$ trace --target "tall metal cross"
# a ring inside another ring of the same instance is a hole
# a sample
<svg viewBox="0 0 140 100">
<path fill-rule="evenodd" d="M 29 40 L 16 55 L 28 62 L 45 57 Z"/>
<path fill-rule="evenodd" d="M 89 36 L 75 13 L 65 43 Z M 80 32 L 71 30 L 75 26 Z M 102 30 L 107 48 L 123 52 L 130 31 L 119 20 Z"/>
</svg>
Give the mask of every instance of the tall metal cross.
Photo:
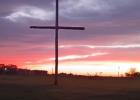
<svg viewBox="0 0 140 100">
<path fill-rule="evenodd" d="M 58 85 L 58 41 L 59 43 L 58 38 L 59 29 L 64 29 L 79 30 L 85 30 L 85 28 L 83 27 L 71 27 L 63 26 L 59 26 L 59 0 L 56 0 L 56 15 L 55 19 L 56 17 L 55 22 L 55 26 L 30 26 L 30 28 L 39 29 L 55 29 L 55 74 L 54 85 Z"/>
</svg>

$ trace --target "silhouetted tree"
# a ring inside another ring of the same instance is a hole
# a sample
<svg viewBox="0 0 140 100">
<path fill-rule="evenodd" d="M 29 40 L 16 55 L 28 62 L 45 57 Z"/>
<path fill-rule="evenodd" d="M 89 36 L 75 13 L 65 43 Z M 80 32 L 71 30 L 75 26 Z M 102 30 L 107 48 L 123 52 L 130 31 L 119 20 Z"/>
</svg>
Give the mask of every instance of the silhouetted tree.
<svg viewBox="0 0 140 100">
<path fill-rule="evenodd" d="M 128 70 L 130 71 L 124 74 L 128 77 L 140 77 L 140 72 L 137 72 L 136 68 L 131 68 Z"/>
</svg>

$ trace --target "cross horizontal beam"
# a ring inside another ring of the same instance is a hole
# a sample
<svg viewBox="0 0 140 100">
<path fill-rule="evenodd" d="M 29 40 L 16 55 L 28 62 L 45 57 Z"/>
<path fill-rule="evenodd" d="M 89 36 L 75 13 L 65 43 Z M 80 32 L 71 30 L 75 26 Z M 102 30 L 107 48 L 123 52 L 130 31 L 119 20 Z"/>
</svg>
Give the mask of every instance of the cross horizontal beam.
<svg viewBox="0 0 140 100">
<path fill-rule="evenodd" d="M 54 26 L 30 26 L 30 28 L 39 29 L 64 29 L 77 30 L 85 30 L 85 27 L 73 27 L 61 26 L 56 27 Z"/>
</svg>

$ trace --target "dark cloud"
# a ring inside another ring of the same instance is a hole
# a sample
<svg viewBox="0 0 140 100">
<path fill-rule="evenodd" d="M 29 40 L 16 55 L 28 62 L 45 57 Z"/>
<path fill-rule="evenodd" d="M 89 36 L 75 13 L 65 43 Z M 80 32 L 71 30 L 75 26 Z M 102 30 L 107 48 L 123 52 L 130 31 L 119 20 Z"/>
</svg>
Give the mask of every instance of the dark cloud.
<svg viewBox="0 0 140 100">
<path fill-rule="evenodd" d="M 124 19 L 125 17 L 130 18 L 134 18 L 139 15 L 138 10 L 139 12 L 139 6 L 138 6 L 140 3 L 138 0 L 126 0 L 124 1 L 120 0 L 114 1 L 116 0 L 87 0 L 89 1 L 81 0 L 73 0 L 66 2 L 67 1 L 62 1 L 64 2 L 62 6 L 63 6 L 62 8 L 68 9 L 66 10 L 62 10 L 62 15 L 70 19 L 72 18 L 73 20 L 75 19 L 79 20 L 77 19 L 81 19 L 85 20 L 83 19 L 100 20 L 109 20 L 119 18 Z"/>
</svg>

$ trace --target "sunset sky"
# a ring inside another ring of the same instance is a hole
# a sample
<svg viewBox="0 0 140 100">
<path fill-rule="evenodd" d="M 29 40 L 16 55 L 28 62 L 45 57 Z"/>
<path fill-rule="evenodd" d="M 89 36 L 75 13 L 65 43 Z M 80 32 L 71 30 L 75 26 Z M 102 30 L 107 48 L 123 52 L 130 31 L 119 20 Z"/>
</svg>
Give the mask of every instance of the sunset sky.
<svg viewBox="0 0 140 100">
<path fill-rule="evenodd" d="M 92 75 L 98 74 L 107 75 L 118 75 L 118 70 L 122 74 L 129 70 L 129 68 L 133 67 L 140 71 L 140 0 L 60 0 L 60 25 L 73 26 L 82 26 L 87 27 L 85 31 L 59 30 L 59 71 L 64 72 L 77 74 Z M 54 30 L 38 30 L 30 29 L 29 26 L 34 25 L 54 25 L 55 13 L 55 0 L 0 0 L 0 63 L 9 64 L 15 64 L 23 68 L 47 70 L 51 73 L 54 68 Z"/>
</svg>

